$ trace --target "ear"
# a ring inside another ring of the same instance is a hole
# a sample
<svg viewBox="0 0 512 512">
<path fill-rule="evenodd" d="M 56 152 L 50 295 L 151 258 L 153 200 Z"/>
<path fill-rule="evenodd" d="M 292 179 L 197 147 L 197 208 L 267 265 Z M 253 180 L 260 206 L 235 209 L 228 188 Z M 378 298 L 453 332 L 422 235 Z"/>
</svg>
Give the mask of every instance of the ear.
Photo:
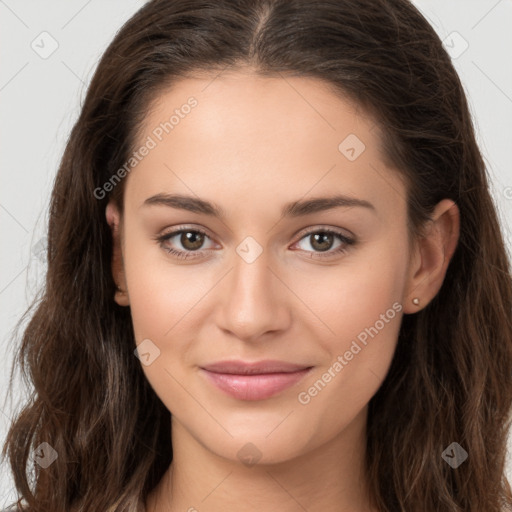
<svg viewBox="0 0 512 512">
<path fill-rule="evenodd" d="M 112 275 L 117 287 L 114 297 L 115 302 L 121 306 L 129 306 L 129 298 L 127 290 L 121 246 L 121 235 L 120 222 L 121 216 L 117 207 L 111 199 L 107 205 L 105 213 L 107 221 L 111 229 L 113 241 L 113 251 L 111 263 Z"/>
<path fill-rule="evenodd" d="M 444 280 L 448 266 L 458 244 L 460 224 L 460 214 L 457 206 L 451 199 L 443 199 L 436 206 L 423 236 L 416 241 L 415 248 L 410 260 L 404 299 L 404 313 L 414 313 L 426 306 L 436 295 L 440 289 Z M 414 298 L 420 299 L 418 304 L 413 303 Z"/>
</svg>

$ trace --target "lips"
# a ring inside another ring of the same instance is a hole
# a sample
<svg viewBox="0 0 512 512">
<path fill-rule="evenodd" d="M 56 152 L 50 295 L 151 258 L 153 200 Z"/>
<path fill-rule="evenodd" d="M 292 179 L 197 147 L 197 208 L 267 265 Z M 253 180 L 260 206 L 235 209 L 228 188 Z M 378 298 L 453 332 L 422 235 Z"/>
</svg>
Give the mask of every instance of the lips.
<svg viewBox="0 0 512 512">
<path fill-rule="evenodd" d="M 209 382 L 228 395 L 241 400 L 262 400 L 270 397 L 294 385 L 309 373 L 312 367 L 303 365 L 273 360 L 255 362 L 233 361 L 221 361 L 201 367 L 201 371 Z"/>
</svg>

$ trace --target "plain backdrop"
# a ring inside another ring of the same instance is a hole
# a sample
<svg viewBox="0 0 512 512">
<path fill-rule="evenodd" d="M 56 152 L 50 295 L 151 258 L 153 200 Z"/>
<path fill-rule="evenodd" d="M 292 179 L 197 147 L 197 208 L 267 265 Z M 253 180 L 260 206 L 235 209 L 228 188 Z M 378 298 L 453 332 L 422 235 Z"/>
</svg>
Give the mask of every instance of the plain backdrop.
<svg viewBox="0 0 512 512">
<path fill-rule="evenodd" d="M 27 393 L 18 378 L 15 382 L 13 402 L 5 400 L 15 341 L 12 329 L 33 298 L 44 277 L 45 224 L 52 183 L 69 133 L 76 119 L 92 73 L 101 55 L 121 25 L 144 4 L 144 0 L 0 0 L 0 99 L 1 110 L 0 125 L 2 145 L 0 155 L 0 355 L 0 440 L 3 444 L 11 416 Z M 416 0 L 415 4 L 429 20 L 445 44 L 465 87 L 476 127 L 478 140 L 487 163 L 492 182 L 493 194 L 501 217 L 507 244 L 511 249 L 512 203 L 512 58 L 512 2 L 508 0 Z M 12 478 L 5 463 L 0 468 L 0 507 L 15 500 Z M 508 475 L 512 477 L 510 461 Z"/>
</svg>

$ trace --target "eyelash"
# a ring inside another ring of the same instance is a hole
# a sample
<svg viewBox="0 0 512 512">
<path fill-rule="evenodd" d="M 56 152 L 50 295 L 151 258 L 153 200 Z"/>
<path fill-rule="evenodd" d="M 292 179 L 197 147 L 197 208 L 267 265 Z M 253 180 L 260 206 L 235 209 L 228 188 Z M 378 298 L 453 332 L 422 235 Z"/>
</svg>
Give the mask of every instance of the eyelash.
<svg viewBox="0 0 512 512">
<path fill-rule="evenodd" d="M 181 227 L 177 229 L 165 234 L 156 237 L 155 240 L 159 242 L 160 247 L 170 254 L 179 259 L 194 259 L 203 257 L 200 250 L 194 251 L 180 251 L 164 246 L 164 243 L 175 236 L 187 232 L 198 233 L 206 237 L 210 238 L 206 232 L 198 228 L 185 228 Z M 356 243 L 355 239 L 346 236 L 337 231 L 330 228 L 319 228 L 304 233 L 297 243 L 305 238 L 314 234 L 331 234 L 335 236 L 344 244 L 334 250 L 329 250 L 324 253 L 312 251 L 305 251 L 318 255 L 314 257 L 320 259 L 333 257 L 333 255 L 341 254 L 346 252 L 348 248 Z"/>
</svg>

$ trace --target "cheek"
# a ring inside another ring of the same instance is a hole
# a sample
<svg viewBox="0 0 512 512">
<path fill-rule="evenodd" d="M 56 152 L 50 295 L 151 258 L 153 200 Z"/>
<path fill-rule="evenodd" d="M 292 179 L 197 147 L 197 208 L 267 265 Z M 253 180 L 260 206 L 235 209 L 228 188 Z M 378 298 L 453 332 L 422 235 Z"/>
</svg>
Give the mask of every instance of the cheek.
<svg viewBox="0 0 512 512">
<path fill-rule="evenodd" d="M 202 297 L 206 295 L 211 285 L 199 277 L 197 268 L 193 265 L 178 265 L 171 262 L 167 257 L 165 251 L 157 247 L 157 242 L 136 243 L 136 237 L 132 236 L 133 242 L 128 236 L 126 240 L 124 261 L 127 285 L 129 293 L 131 314 L 137 342 L 145 338 L 151 338 L 162 341 L 168 337 L 172 336 L 181 323 L 186 323 L 186 316 Z M 143 235 L 138 235 L 141 240 Z"/>
<path fill-rule="evenodd" d="M 345 429 L 361 413 L 378 390 L 384 380 L 392 361 L 400 325 L 401 312 L 397 312 L 393 319 L 386 323 L 373 324 L 360 330 L 355 336 L 339 340 L 331 345 L 332 355 L 329 364 L 322 368 L 299 389 L 296 397 L 299 416 L 307 418 L 306 423 L 310 432 L 314 432 L 315 443 L 321 444 Z"/>
<path fill-rule="evenodd" d="M 201 310 L 202 300 L 212 286 L 206 280 L 202 280 L 192 265 L 175 266 L 167 259 L 164 251 L 156 250 L 147 244 L 131 242 L 127 236 L 124 256 L 126 279 L 130 300 L 130 308 L 136 344 L 145 348 L 140 350 L 142 369 L 152 388 L 169 410 L 174 410 L 177 404 L 188 403 L 189 398 L 181 384 L 187 380 L 187 369 L 183 364 L 192 345 L 190 341 L 195 338 L 194 333 L 198 328 L 197 316 Z M 142 356 L 146 353 L 150 354 L 147 359 Z"/>
<path fill-rule="evenodd" d="M 327 356 L 323 366 L 302 386 L 297 395 L 298 403 L 313 411 L 325 408 L 326 402 L 334 405 L 325 412 L 335 424 L 341 422 L 344 418 L 351 417 L 367 404 L 385 378 L 394 354 L 402 317 L 402 292 L 405 281 L 406 259 L 406 250 L 397 250 L 398 244 L 375 246 L 374 250 L 361 252 L 361 258 L 355 258 L 333 275 L 329 282 L 329 293 L 325 293 L 325 288 L 316 287 L 309 294 L 314 309 L 321 312 L 321 320 L 329 326 L 330 336 L 317 338 Z"/>
<path fill-rule="evenodd" d="M 407 265 L 405 243 L 400 239 L 389 242 L 375 243 L 359 251 L 355 251 L 337 266 L 325 269 L 321 273 L 316 269 L 314 276 L 296 280 L 300 285 L 296 291 L 306 298 L 308 304 L 329 329 L 331 336 L 328 336 L 330 346 L 329 351 L 332 355 L 333 350 L 340 351 L 357 335 L 375 324 L 381 328 L 384 320 L 386 328 L 402 309 L 401 301 L 406 280 Z"/>
</svg>

